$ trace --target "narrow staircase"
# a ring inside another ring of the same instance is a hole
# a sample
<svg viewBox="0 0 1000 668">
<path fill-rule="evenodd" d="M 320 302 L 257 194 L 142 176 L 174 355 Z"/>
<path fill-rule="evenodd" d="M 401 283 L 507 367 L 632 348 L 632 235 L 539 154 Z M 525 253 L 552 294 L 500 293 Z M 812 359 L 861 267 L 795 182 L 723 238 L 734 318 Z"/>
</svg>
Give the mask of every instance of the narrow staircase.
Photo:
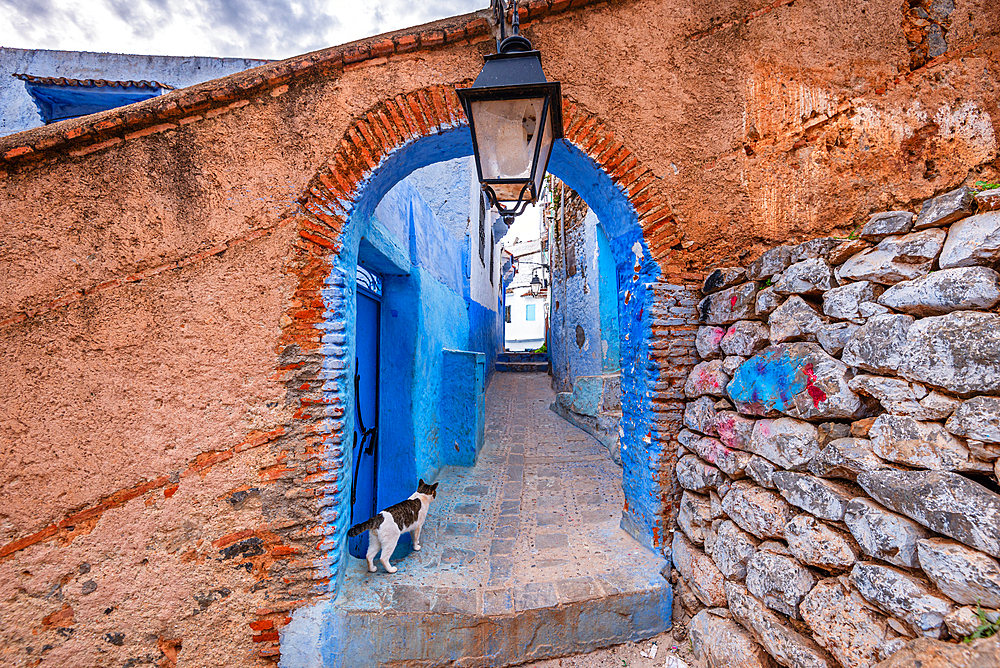
<svg viewBox="0 0 1000 668">
<path fill-rule="evenodd" d="M 501 372 L 524 372 L 547 373 L 549 366 L 549 358 L 548 353 L 520 352 L 503 352 L 498 355 L 496 366 L 496 371 Z"/>
</svg>

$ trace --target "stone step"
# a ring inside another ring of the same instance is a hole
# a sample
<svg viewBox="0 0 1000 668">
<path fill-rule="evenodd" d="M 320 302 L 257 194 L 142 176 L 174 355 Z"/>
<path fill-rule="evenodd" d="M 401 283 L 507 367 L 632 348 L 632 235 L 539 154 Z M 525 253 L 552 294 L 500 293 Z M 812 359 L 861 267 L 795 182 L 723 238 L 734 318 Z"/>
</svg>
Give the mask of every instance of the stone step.
<svg viewBox="0 0 1000 668">
<path fill-rule="evenodd" d="M 535 362 L 548 362 L 549 358 L 548 353 L 518 352 L 503 352 L 498 354 L 497 362 L 512 362 L 516 363 Z"/>
<path fill-rule="evenodd" d="M 634 549 L 646 556 L 626 565 L 603 578 L 566 578 L 499 589 L 422 586 L 391 584 L 392 577 L 382 573 L 370 576 L 371 586 L 350 588 L 335 601 L 323 605 L 320 638 L 297 638 L 294 624 L 281 645 L 284 649 L 304 642 L 319 649 L 322 665 L 328 668 L 370 668 L 375 665 L 439 666 L 458 665 L 473 668 L 497 668 L 564 656 L 649 638 L 671 628 L 672 589 L 656 568 L 667 563 L 635 544 Z"/>
<path fill-rule="evenodd" d="M 523 372 L 546 373 L 548 370 L 548 361 L 512 362 L 502 362 L 498 361 L 496 365 L 496 371 L 503 372 Z"/>
</svg>

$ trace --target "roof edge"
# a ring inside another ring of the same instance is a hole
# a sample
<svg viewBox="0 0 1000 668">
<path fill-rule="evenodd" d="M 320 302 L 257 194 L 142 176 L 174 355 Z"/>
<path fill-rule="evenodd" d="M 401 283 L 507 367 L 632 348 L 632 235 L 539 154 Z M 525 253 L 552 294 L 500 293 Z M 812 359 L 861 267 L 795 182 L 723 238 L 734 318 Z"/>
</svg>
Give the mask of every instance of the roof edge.
<svg viewBox="0 0 1000 668">
<path fill-rule="evenodd" d="M 491 34 L 491 11 L 487 8 L 475 12 L 383 34 L 297 56 L 281 61 L 275 61 L 217 79 L 176 90 L 145 101 L 0 137 L 0 170 L 10 171 L 68 152 L 81 155 L 91 152 L 82 148 L 95 144 L 102 146 L 176 127 L 172 121 L 235 104 L 292 82 L 330 74 L 362 62 L 410 52 L 434 50 L 460 41 L 485 37 Z M 602 4 L 609 0 L 531 0 L 518 8 L 522 25 L 548 16 L 591 5 Z"/>
</svg>

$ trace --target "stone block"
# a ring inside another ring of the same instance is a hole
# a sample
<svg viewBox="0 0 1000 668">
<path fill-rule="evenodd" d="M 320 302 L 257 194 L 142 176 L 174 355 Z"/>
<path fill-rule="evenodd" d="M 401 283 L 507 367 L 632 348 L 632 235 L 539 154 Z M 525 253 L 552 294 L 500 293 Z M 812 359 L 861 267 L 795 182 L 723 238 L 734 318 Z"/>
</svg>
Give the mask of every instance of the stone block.
<svg viewBox="0 0 1000 668">
<path fill-rule="evenodd" d="M 793 558 L 762 551 L 757 551 L 747 563 L 746 587 L 754 596 L 770 608 L 795 619 L 801 619 L 798 609 L 798 605 L 815 584 L 816 579 L 809 570 L 804 568 Z"/>
<path fill-rule="evenodd" d="M 743 580 L 746 576 L 746 566 L 750 559 L 755 553 L 759 542 L 755 537 L 739 528 L 732 520 L 722 520 L 715 525 L 715 537 L 709 552 L 713 561 L 726 579 Z"/>
<path fill-rule="evenodd" d="M 813 640 L 795 631 L 788 623 L 772 612 L 749 592 L 746 587 L 731 581 L 726 583 L 726 592 L 730 610 L 734 618 L 755 635 L 764 648 L 785 668 L 835 668 L 836 664 L 826 654 Z"/>
<path fill-rule="evenodd" d="M 748 463 L 746 467 L 746 472 L 749 477 L 763 487 L 771 489 L 777 489 L 772 479 L 775 472 L 779 470 L 774 464 L 762 457 L 754 455 Z"/>
<path fill-rule="evenodd" d="M 823 448 L 818 455 L 811 460 L 808 467 L 810 472 L 817 476 L 824 478 L 839 478 L 855 481 L 860 473 L 880 470 L 886 468 L 895 468 L 880 459 L 874 452 L 870 440 L 852 437 L 850 438 L 836 439 Z"/>
<path fill-rule="evenodd" d="M 854 491 L 842 484 L 805 474 L 783 471 L 773 473 L 772 479 L 782 496 L 793 505 L 817 517 L 833 521 L 842 521 L 847 505 L 851 499 L 857 495 Z"/>
<path fill-rule="evenodd" d="M 952 434 L 989 443 L 1000 444 L 1000 398 L 980 396 L 972 398 L 961 403 L 945 424 L 946 429 Z"/>
<path fill-rule="evenodd" d="M 776 294 L 783 295 L 799 294 L 818 295 L 839 286 L 832 268 L 824 259 L 816 257 L 792 264 L 782 274 L 780 278 L 771 286 Z"/>
<path fill-rule="evenodd" d="M 951 635 L 955 638 L 963 638 L 971 635 L 979 628 L 982 623 L 978 613 L 983 608 L 979 607 L 965 606 L 954 610 L 945 617 L 945 623 Z M 996 611 L 991 611 L 992 615 L 985 611 L 986 612 L 987 620 L 995 622 L 1000 616 Z M 995 618 L 990 620 L 990 616 Z"/>
<path fill-rule="evenodd" d="M 727 356 L 723 359 L 722 371 L 731 377 L 739 367 L 746 361 L 746 357 L 735 355 Z"/>
<path fill-rule="evenodd" d="M 725 580 L 711 558 L 698 549 L 681 532 L 675 532 L 672 544 L 672 558 L 674 565 L 697 598 L 705 605 L 709 607 L 726 606 L 726 599 L 724 585 Z"/>
<path fill-rule="evenodd" d="M 859 595 L 848 588 L 837 578 L 820 580 L 799 606 L 803 618 L 813 631 L 815 640 L 829 652 L 843 666 L 853 668 L 869 668 L 879 662 L 879 651 L 891 632 L 884 618 L 874 613 Z"/>
<path fill-rule="evenodd" d="M 877 417 L 871 428 L 869 435 L 875 452 L 880 458 L 914 467 L 934 470 L 957 471 L 977 470 L 977 463 L 970 460 L 970 452 L 963 440 L 950 434 L 942 424 L 934 422 L 922 422 L 906 416 L 884 414 Z"/>
<path fill-rule="evenodd" d="M 912 230 L 916 215 L 908 211 L 890 211 L 873 214 L 858 234 L 861 239 L 878 244 L 888 236 L 906 234 Z"/>
<path fill-rule="evenodd" d="M 924 527 L 902 516 L 889 511 L 869 499 L 858 497 L 849 503 L 845 512 L 844 521 L 862 550 L 867 555 L 895 565 L 911 568 L 919 567 L 917 556 L 917 541 L 930 535 Z"/>
<path fill-rule="evenodd" d="M 770 314 L 784 302 L 784 298 L 776 294 L 770 286 L 759 291 L 755 299 L 755 314 L 760 317 Z"/>
<path fill-rule="evenodd" d="M 1000 187 L 978 192 L 975 196 L 976 206 L 977 212 L 982 213 L 1000 210 Z"/>
<path fill-rule="evenodd" d="M 904 235 L 895 235 L 886 238 L 873 248 L 862 252 L 852 257 L 839 267 L 837 274 L 839 281 L 868 281 L 888 285 L 926 275 L 931 269 L 945 242 L 946 233 L 938 228 Z"/>
<path fill-rule="evenodd" d="M 722 360 L 718 359 L 704 361 L 696 365 L 687 376 L 684 389 L 686 397 L 693 399 L 704 395 L 719 396 L 725 396 L 725 389 L 731 378 L 722 370 Z"/>
<path fill-rule="evenodd" d="M 778 668 L 773 659 L 753 638 L 744 628 L 734 621 L 717 616 L 703 609 L 690 621 L 689 634 L 695 658 L 704 662 L 710 668 Z"/>
<path fill-rule="evenodd" d="M 695 341 L 695 345 L 699 356 L 704 360 L 713 359 L 722 356 L 720 344 L 726 332 L 726 328 L 715 326 L 701 326 L 698 329 Z"/>
<path fill-rule="evenodd" d="M 848 388 L 848 381 L 853 374 L 847 365 L 825 353 L 819 345 L 810 343 L 793 343 L 769 347 L 751 358 L 739 368 L 727 388 L 728 394 L 742 414 L 766 416 L 778 411 L 791 417 L 809 420 L 854 419 L 866 416 L 868 409 L 859 396 Z"/>
<path fill-rule="evenodd" d="M 945 642 L 928 638 L 921 638 L 904 644 L 876 668 L 1000 668 L 1000 633 L 990 638 L 976 641 L 971 644 Z"/>
<path fill-rule="evenodd" d="M 809 515 L 798 515 L 785 526 L 785 537 L 790 551 L 800 562 L 829 571 L 843 571 L 849 569 L 857 559 L 857 552 L 849 539 L 826 524 Z"/>
<path fill-rule="evenodd" d="M 745 268 L 735 267 L 730 268 L 716 268 L 705 279 L 702 290 L 703 294 L 708 295 L 744 282 L 746 273 Z"/>
<path fill-rule="evenodd" d="M 844 241 L 843 239 L 832 237 L 822 237 L 808 240 L 792 247 L 790 259 L 793 264 L 801 262 L 805 260 L 816 258 L 821 258 L 825 259 L 829 262 L 829 257 L 835 250 L 840 248 Z M 830 262 L 833 264 L 839 264 L 836 262 Z"/>
<path fill-rule="evenodd" d="M 715 426 L 717 414 L 715 407 L 715 400 L 708 396 L 704 396 L 692 401 L 688 401 L 685 405 L 683 417 L 683 422 L 686 428 L 711 436 L 717 434 Z"/>
<path fill-rule="evenodd" d="M 859 310 L 862 303 L 873 301 L 877 300 L 884 291 L 885 287 L 869 281 L 860 281 L 832 289 L 823 294 L 823 314 L 841 320 L 850 320 L 859 324 L 862 317 Z"/>
<path fill-rule="evenodd" d="M 818 425 L 817 430 L 817 435 L 820 446 L 824 447 L 833 441 L 842 438 L 850 437 L 850 424 L 835 422 L 826 422 Z"/>
<path fill-rule="evenodd" d="M 935 227 L 944 227 L 962 219 L 972 214 L 974 205 L 974 191 L 964 186 L 925 201 L 914 223 L 914 229 L 919 230 Z"/>
<path fill-rule="evenodd" d="M 1000 608 L 1000 563 L 983 553 L 960 544 L 941 538 L 925 538 L 917 542 L 917 551 L 920 567 L 943 593 L 959 604 L 970 605 L 980 605 L 985 608 Z"/>
<path fill-rule="evenodd" d="M 941 269 L 982 265 L 994 265 L 1000 257 L 1000 211 L 991 211 L 969 217 L 951 226 L 939 260 L 939 265 Z"/>
<path fill-rule="evenodd" d="M 1000 303 L 1000 274 L 988 267 L 959 267 L 932 272 L 924 277 L 899 283 L 889 288 L 878 299 L 878 303 L 895 310 L 917 316 L 936 316 L 960 310 L 987 310 Z"/>
<path fill-rule="evenodd" d="M 775 344 L 804 339 L 814 336 L 825 323 L 824 318 L 818 313 L 816 309 L 797 295 L 793 295 L 769 315 L 769 334 L 771 343 Z"/>
<path fill-rule="evenodd" d="M 858 562 L 852 570 L 850 577 L 851 584 L 869 601 L 889 613 L 910 624 L 916 633 L 928 637 L 937 638 L 945 634 L 944 618 L 953 608 L 952 603 L 945 598 L 936 594 L 933 588 L 927 584 L 894 568 L 880 564 Z"/>
<path fill-rule="evenodd" d="M 699 493 L 707 493 L 708 489 L 718 488 L 729 481 L 719 469 L 704 462 L 694 455 L 688 455 L 681 458 L 675 466 L 675 473 L 682 488 Z"/>
<path fill-rule="evenodd" d="M 755 315 L 755 299 L 757 291 L 756 283 L 748 282 L 704 297 L 698 305 L 699 315 L 702 322 L 709 325 L 728 325 L 740 320 L 747 319 Z"/>
<path fill-rule="evenodd" d="M 927 388 L 918 383 L 910 383 L 902 379 L 867 375 L 859 375 L 850 381 L 849 387 L 860 394 L 877 399 L 885 410 L 894 415 L 908 416 L 920 420 L 934 420 L 947 418 L 959 405 L 959 401 L 937 392 L 928 392 Z"/>
<path fill-rule="evenodd" d="M 716 415 L 714 426 L 719 438 L 727 447 L 747 451 L 749 446 L 755 421 L 741 416 L 734 412 L 728 411 L 719 411 Z"/>
<path fill-rule="evenodd" d="M 728 328 L 720 343 L 722 351 L 727 355 L 735 355 L 747 357 L 768 346 L 769 330 L 766 324 L 755 321 L 743 320 L 735 323 Z"/>
<path fill-rule="evenodd" d="M 852 337 L 845 346 L 841 358 L 844 364 L 883 374 L 895 374 L 908 342 L 907 338 L 908 332 L 914 322 L 914 317 L 906 315 L 886 314 L 871 317 Z"/>
<path fill-rule="evenodd" d="M 793 247 L 789 246 L 780 246 L 765 251 L 760 257 L 749 265 L 746 270 L 746 278 L 751 281 L 765 279 L 783 271 L 792 264 L 792 255 Z"/>
<path fill-rule="evenodd" d="M 741 528 L 759 538 L 783 538 L 785 526 L 794 514 L 787 502 L 778 494 L 746 482 L 739 481 L 734 483 L 722 502 L 724 512 Z"/>
<path fill-rule="evenodd" d="M 774 420 L 766 419 L 756 421 L 753 425 L 750 442 L 747 448 L 750 452 L 765 458 L 784 469 L 793 470 L 805 470 L 810 460 L 819 453 L 818 431 L 815 426 L 807 422 L 790 418 L 779 418 Z"/>
<path fill-rule="evenodd" d="M 711 505 L 708 497 L 696 494 L 686 490 L 682 494 L 680 502 L 677 521 L 680 528 L 692 543 L 699 546 L 704 544 L 706 532 L 711 527 L 713 518 L 711 511 Z"/>
<path fill-rule="evenodd" d="M 906 333 L 907 342 L 900 355 L 899 374 L 907 379 L 931 385 L 964 396 L 980 394 L 994 394 L 1000 392 L 1000 314 L 969 311 L 959 311 L 947 315 L 924 318 L 914 323 Z"/>
<path fill-rule="evenodd" d="M 842 239 L 838 245 L 831 249 L 826 259 L 833 267 L 842 264 L 855 255 L 871 248 L 871 244 L 860 239 Z"/>
<path fill-rule="evenodd" d="M 745 468 L 751 457 L 749 453 L 728 448 L 719 440 L 708 437 L 696 440 L 692 445 L 696 453 L 704 460 L 716 466 L 731 478 L 736 479 L 745 477 Z"/>
<path fill-rule="evenodd" d="M 935 531 L 1000 559 L 1000 495 L 969 479 L 954 473 L 934 471 L 883 471 L 859 474 L 857 481 L 872 498 L 893 511 L 900 513 Z"/>
<path fill-rule="evenodd" d="M 846 344 L 860 328 L 859 325 L 845 322 L 838 322 L 824 325 L 817 330 L 816 335 L 817 341 L 826 352 L 833 356 L 839 356 Z"/>
</svg>

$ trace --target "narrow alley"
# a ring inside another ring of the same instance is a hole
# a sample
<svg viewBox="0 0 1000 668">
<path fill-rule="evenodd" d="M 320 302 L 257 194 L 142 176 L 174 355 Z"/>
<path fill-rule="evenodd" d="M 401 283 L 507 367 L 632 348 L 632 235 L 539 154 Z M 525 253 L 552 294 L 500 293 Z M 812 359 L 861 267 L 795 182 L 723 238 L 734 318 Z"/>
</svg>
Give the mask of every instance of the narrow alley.
<svg viewBox="0 0 1000 668">
<path fill-rule="evenodd" d="M 546 373 L 496 373 L 487 394 L 486 445 L 475 468 L 447 467 L 439 474 L 440 487 L 421 537 L 422 549 L 396 562 L 397 574 L 368 573 L 363 560 L 351 559 L 338 602 L 347 627 L 360 622 L 367 632 L 342 635 L 360 651 L 375 651 L 386 660 L 448 659 L 464 665 L 509 665 L 618 643 L 659 633 L 670 620 L 669 586 L 659 573 L 666 563 L 619 528 L 622 504 L 621 471 L 598 441 L 548 410 L 555 397 Z M 484 657 L 468 656 L 467 651 L 484 651 Z M 344 651 L 343 657 L 360 656 L 354 651 Z M 455 616 L 476 619 L 456 622 Z"/>
</svg>

